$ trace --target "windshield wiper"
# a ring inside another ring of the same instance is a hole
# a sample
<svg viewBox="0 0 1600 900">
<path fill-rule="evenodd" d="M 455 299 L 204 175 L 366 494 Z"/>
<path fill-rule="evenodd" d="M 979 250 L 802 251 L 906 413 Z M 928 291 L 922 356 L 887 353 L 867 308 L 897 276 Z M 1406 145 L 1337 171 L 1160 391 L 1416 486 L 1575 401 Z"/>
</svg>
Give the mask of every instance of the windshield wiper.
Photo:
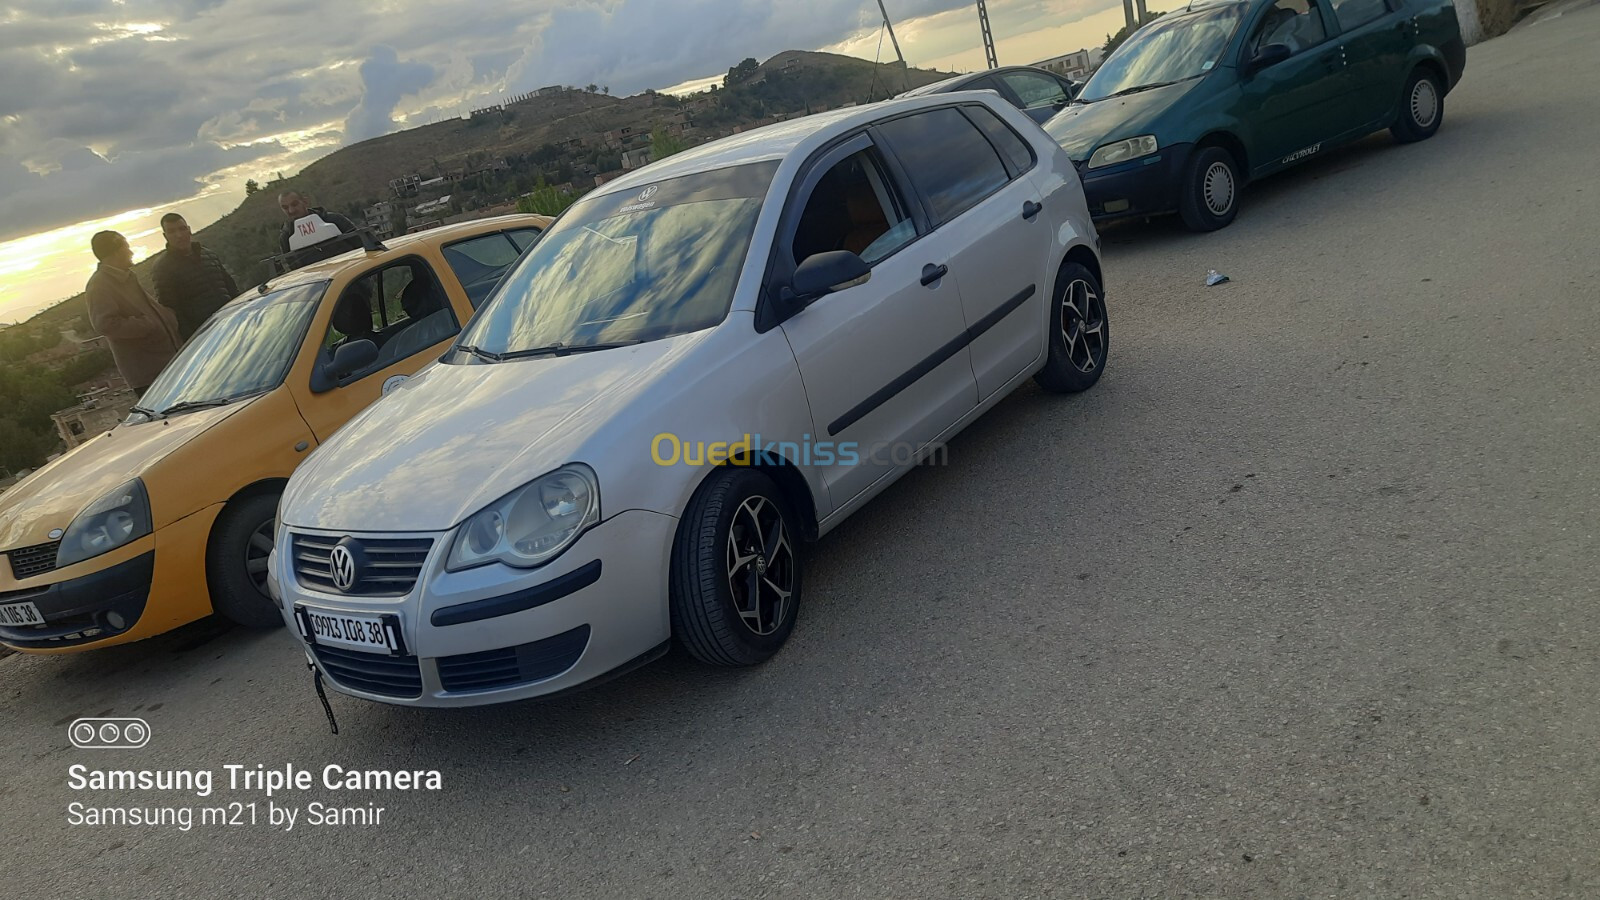
<svg viewBox="0 0 1600 900">
<path fill-rule="evenodd" d="M 153 410 L 140 406 L 136 405 L 130 408 L 130 413 L 136 413 L 144 415 L 151 419 L 159 418 L 159 414 Z"/>
<path fill-rule="evenodd" d="M 165 408 L 157 415 L 161 418 L 166 418 L 172 415 L 187 412 L 219 407 L 257 396 L 266 392 L 262 390 L 228 397 L 199 400 L 183 401 Z"/>
<path fill-rule="evenodd" d="M 503 359 L 502 354 L 492 352 L 470 345 L 459 345 L 454 349 L 465 352 L 487 361 L 495 362 Z"/>
<path fill-rule="evenodd" d="M 640 344 L 640 340 L 621 341 L 571 345 L 558 342 L 540 347 L 509 351 L 494 355 L 497 361 L 549 355 L 554 356 L 565 356 L 578 353 L 613 349 Z"/>
</svg>

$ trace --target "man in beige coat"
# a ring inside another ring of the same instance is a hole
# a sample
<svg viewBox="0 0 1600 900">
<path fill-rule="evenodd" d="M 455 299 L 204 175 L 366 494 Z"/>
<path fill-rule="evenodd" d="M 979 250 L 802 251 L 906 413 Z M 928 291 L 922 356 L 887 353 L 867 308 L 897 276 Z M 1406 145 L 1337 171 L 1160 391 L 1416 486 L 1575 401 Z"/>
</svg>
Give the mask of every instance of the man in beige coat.
<svg viewBox="0 0 1600 900">
<path fill-rule="evenodd" d="M 133 252 L 124 236 L 117 232 L 103 231 L 92 236 L 91 247 L 99 263 L 86 288 L 89 315 L 92 326 L 108 338 L 117 369 L 138 395 L 146 389 L 175 354 L 181 343 L 176 319 L 172 311 L 152 300 L 132 272 Z"/>
</svg>

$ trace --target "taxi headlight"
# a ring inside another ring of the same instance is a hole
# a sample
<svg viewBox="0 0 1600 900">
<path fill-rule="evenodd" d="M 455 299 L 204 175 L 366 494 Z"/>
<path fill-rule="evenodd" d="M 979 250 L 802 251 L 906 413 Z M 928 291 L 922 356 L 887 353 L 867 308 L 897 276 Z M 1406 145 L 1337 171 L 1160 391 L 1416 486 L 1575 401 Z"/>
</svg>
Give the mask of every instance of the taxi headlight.
<svg viewBox="0 0 1600 900">
<path fill-rule="evenodd" d="M 512 492 L 466 520 L 457 530 L 446 565 L 448 571 L 458 571 L 494 562 L 522 568 L 536 567 L 552 560 L 570 546 L 591 525 L 600 518 L 599 491 L 596 476 L 588 466 L 571 463 Z"/>
<path fill-rule="evenodd" d="M 1153 154 L 1159 149 L 1157 139 L 1152 135 L 1143 135 L 1103 145 L 1095 150 L 1088 163 L 1088 168 L 1093 169 L 1115 164 Z"/>
<path fill-rule="evenodd" d="M 100 555 L 151 533 L 152 527 L 148 496 L 142 481 L 136 478 L 108 493 L 86 507 L 71 522 L 60 542 L 56 564 L 60 568 Z"/>
</svg>

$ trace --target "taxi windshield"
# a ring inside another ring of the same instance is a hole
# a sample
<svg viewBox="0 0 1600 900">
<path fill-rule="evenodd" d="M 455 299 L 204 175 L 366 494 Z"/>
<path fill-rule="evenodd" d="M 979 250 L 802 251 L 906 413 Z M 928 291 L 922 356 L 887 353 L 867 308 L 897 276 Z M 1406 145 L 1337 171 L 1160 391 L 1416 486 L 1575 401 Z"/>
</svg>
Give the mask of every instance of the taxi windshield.
<svg viewBox="0 0 1600 900">
<path fill-rule="evenodd" d="M 487 360 L 573 352 L 655 340 L 712 327 L 726 317 L 765 195 L 777 164 L 762 162 L 678 177 L 630 191 L 618 192 L 582 201 L 569 210 L 505 277 L 459 341 L 458 348 Z"/>
<path fill-rule="evenodd" d="M 318 282 L 293 286 L 224 306 L 189 340 L 141 398 L 133 415 L 162 416 L 190 409 L 221 405 L 272 389 L 282 383 L 305 338 L 307 328 L 328 283 Z"/>
<path fill-rule="evenodd" d="M 1197 77 L 1211 71 L 1219 62 L 1226 46 L 1242 19 L 1244 5 L 1230 3 L 1187 14 L 1162 17 L 1142 26 L 1102 64 L 1077 97 L 1077 102 L 1088 103 Z"/>
</svg>

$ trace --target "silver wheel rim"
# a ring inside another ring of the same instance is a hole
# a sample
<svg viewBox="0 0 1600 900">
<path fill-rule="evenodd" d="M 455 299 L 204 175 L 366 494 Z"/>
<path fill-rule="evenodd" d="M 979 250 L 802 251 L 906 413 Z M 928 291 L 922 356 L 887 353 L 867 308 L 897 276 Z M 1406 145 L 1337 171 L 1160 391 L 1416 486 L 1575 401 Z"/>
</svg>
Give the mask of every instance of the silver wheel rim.
<svg viewBox="0 0 1600 900">
<path fill-rule="evenodd" d="M 246 574 L 252 583 L 262 596 L 270 598 L 267 583 L 268 560 L 274 546 L 275 519 L 269 519 L 257 528 L 251 535 L 245 549 L 244 560 Z"/>
<path fill-rule="evenodd" d="M 1438 92 L 1429 78 L 1420 78 L 1414 86 L 1410 98 L 1410 108 L 1414 123 L 1419 127 L 1424 129 L 1432 126 L 1438 114 Z"/>
<path fill-rule="evenodd" d="M 1206 171 L 1202 183 L 1204 199 L 1207 209 L 1214 215 L 1221 216 L 1229 211 L 1234 201 L 1235 187 L 1234 177 L 1230 167 L 1219 160 L 1213 163 Z"/>
<path fill-rule="evenodd" d="M 793 551 L 781 513 L 775 503 L 758 494 L 745 500 L 735 512 L 729 529 L 726 553 L 728 583 L 735 608 L 747 629 L 759 636 L 771 635 L 781 627 L 792 606 L 796 567 Z"/>
<path fill-rule="evenodd" d="M 1070 283 L 1062 300 L 1062 316 L 1061 327 L 1069 360 L 1080 372 L 1091 373 L 1103 365 L 1106 352 L 1106 319 L 1103 301 L 1097 291 L 1086 281 L 1079 279 Z"/>
</svg>

